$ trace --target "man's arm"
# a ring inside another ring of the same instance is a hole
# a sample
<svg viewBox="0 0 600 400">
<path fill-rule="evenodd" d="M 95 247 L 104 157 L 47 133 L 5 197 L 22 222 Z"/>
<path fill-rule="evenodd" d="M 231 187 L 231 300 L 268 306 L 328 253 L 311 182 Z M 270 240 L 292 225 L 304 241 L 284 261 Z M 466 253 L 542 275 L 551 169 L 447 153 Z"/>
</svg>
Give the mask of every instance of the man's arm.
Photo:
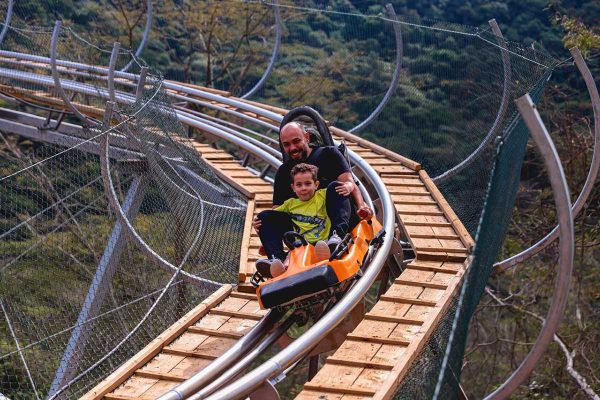
<svg viewBox="0 0 600 400">
<path fill-rule="evenodd" d="M 359 188 L 354 182 L 351 172 L 344 172 L 338 176 L 337 180 L 343 183 L 336 188 L 337 193 L 345 196 L 352 195 L 355 201 L 357 208 L 357 214 L 362 210 L 364 212 L 368 212 L 367 218 L 372 215 L 372 211 L 366 204 L 363 198 Z"/>
</svg>

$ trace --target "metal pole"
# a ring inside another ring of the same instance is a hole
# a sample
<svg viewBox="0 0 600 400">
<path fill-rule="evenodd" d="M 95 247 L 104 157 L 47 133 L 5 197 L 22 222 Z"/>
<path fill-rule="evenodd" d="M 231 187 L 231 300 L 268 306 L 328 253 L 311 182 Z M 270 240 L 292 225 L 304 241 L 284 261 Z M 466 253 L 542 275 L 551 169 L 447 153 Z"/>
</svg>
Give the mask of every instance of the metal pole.
<svg viewBox="0 0 600 400">
<path fill-rule="evenodd" d="M 56 20 L 54 28 L 51 41 L 50 56 L 51 72 L 54 82 L 54 86 L 66 107 L 73 112 L 74 115 L 81 120 L 84 125 L 89 125 L 88 118 L 81 113 L 76 107 L 74 107 L 66 94 L 63 89 L 58 74 L 56 60 L 57 45 L 60 33 L 62 23 L 60 20 Z"/>
<path fill-rule="evenodd" d="M 388 17 L 392 22 L 395 35 L 396 49 L 396 59 L 394 72 L 388 90 L 379 104 L 368 117 L 356 126 L 349 130 L 350 133 L 356 133 L 361 131 L 373 121 L 374 121 L 384 108 L 394 93 L 398 83 L 403 54 L 403 45 L 400 25 L 397 21 L 397 18 L 392 4 L 387 4 L 386 7 Z"/>
<path fill-rule="evenodd" d="M 91 326 L 87 322 L 96 316 L 103 302 L 111 281 L 125 249 L 126 236 L 121 224 L 118 220 L 114 226 L 85 299 L 74 329 L 72 333 L 50 388 L 48 395 L 50 397 L 75 375 Z M 137 177 L 132 181 L 124 202 L 123 208 L 128 218 L 135 218 L 144 197 L 145 185 L 143 178 Z"/>
<path fill-rule="evenodd" d="M 486 400 L 507 399 L 530 374 L 552 340 L 565 310 L 573 266 L 574 242 L 573 223 L 570 198 L 565 176 L 560 160 L 553 143 L 530 96 L 528 94 L 516 100 L 518 109 L 526 125 L 544 160 L 548 173 L 556 204 L 560 235 L 559 254 L 559 268 L 551 304 L 543 326 L 533 347 L 518 368 L 499 388 L 485 398 Z"/>
<path fill-rule="evenodd" d="M 111 102 L 115 103 L 116 101 L 115 95 L 114 76 L 115 68 L 117 60 L 120 47 L 120 42 L 115 42 L 113 46 L 109 63 L 109 66 L 107 78 L 108 82 L 107 87 L 108 85 L 109 98 Z"/>
<path fill-rule="evenodd" d="M 508 107 L 510 93 L 511 75 L 512 77 L 510 58 L 505 39 L 495 19 L 490 19 L 489 24 L 497 40 L 501 50 L 501 54 L 504 73 L 503 92 L 499 108 L 495 119 L 489 131 L 477 148 L 466 158 L 461 163 L 432 179 L 434 183 L 439 184 L 454 176 L 465 168 L 478 158 L 496 136 L 498 130 L 501 126 Z"/>
<path fill-rule="evenodd" d="M 578 68 L 584 79 L 586 86 L 591 98 L 594 118 L 594 141 L 593 154 L 586 180 L 580 193 L 572 208 L 572 213 L 574 218 L 578 215 L 588 199 L 597 177 L 600 164 L 600 97 L 594 79 L 581 54 L 577 48 L 572 48 L 570 51 Z M 538 253 L 554 241 L 558 237 L 559 231 L 559 227 L 557 226 L 542 239 L 532 246 L 518 254 L 499 262 L 494 265 L 494 273 L 500 273 L 506 270 Z"/>
<path fill-rule="evenodd" d="M 0 33 L 0 42 L 1 44 L 6 34 L 9 27 L 13 12 L 13 10 L 14 0 L 9 0 L 8 3 L 7 7 L 7 11 L 4 22 L 2 31 Z"/>
<path fill-rule="evenodd" d="M 279 7 L 277 0 L 273 0 L 273 5 L 275 17 L 275 42 L 274 46 L 268 67 L 263 74 L 260 80 L 256 83 L 254 87 L 245 94 L 241 96 L 242 99 L 246 99 L 250 97 L 258 91 L 264 84 L 271 72 L 273 68 L 279 52 L 281 41 L 282 30 L 281 23 Z"/>
<path fill-rule="evenodd" d="M 147 14 L 146 23 L 142 39 L 137 49 L 129 63 L 124 66 L 121 70 L 123 72 L 127 71 L 131 67 L 135 61 L 135 58 L 138 58 L 141 54 L 147 42 L 151 28 L 152 22 L 153 13 L 153 9 L 152 0 L 147 0 Z"/>
</svg>

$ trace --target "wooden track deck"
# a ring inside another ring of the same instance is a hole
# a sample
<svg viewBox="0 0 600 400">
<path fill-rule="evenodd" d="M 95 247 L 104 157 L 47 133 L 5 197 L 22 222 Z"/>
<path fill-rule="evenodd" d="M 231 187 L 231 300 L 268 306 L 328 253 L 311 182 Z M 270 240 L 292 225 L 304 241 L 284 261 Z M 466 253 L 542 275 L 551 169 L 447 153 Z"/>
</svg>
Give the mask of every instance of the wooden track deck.
<svg viewBox="0 0 600 400">
<path fill-rule="evenodd" d="M 316 399 L 387 399 L 391 398 L 448 308 L 468 265 L 473 240 L 425 171 L 415 162 L 334 127 L 330 129 L 337 139 L 344 139 L 348 147 L 368 162 L 379 174 L 391 194 L 398 215 L 399 227 L 414 248 L 416 256 L 357 327 L 347 335 L 345 342 L 326 360 L 324 366 L 296 398 L 301 400 Z M 88 393 L 82 399 L 154 399 L 197 372 L 229 347 L 257 322 L 265 312 L 260 310 L 251 286 L 246 282 L 254 272 L 260 242 L 251 227 L 251 220 L 260 211 L 271 208 L 272 189 L 269 184 L 243 167 L 230 155 L 207 144 L 193 143 L 194 147 L 218 176 L 249 198 L 241 249 L 238 292 L 227 286 L 214 293 Z M 42 104 L 61 107 L 62 103 L 46 93 L 20 90 L 1 85 L 0 90 Z M 78 104 L 83 112 L 100 117 L 102 110 Z M 283 115 L 287 110 L 245 101 Z"/>
</svg>

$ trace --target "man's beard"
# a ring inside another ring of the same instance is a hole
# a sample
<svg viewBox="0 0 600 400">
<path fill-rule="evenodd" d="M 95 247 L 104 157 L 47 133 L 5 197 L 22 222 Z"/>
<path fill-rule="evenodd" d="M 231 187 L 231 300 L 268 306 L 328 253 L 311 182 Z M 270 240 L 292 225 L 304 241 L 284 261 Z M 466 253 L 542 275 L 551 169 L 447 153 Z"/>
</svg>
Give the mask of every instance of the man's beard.
<svg viewBox="0 0 600 400">
<path fill-rule="evenodd" d="M 303 149 L 303 150 L 289 154 L 290 159 L 295 162 L 297 163 L 305 161 L 308 157 L 308 153 L 306 149 Z M 291 156 L 297 154 L 300 153 L 300 157 L 299 158 L 295 158 Z"/>
</svg>

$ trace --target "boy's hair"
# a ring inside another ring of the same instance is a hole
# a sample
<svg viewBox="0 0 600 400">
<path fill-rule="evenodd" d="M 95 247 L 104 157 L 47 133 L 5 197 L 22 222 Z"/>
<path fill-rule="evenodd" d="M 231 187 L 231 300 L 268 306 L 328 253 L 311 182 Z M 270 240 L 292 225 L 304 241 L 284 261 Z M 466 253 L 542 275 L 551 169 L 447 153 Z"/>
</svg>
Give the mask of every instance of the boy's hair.
<svg viewBox="0 0 600 400">
<path fill-rule="evenodd" d="M 310 164 L 304 163 L 299 163 L 292 168 L 290 174 L 293 182 L 293 180 L 296 174 L 309 172 L 310 173 L 312 178 L 315 182 L 317 181 L 318 167 L 315 166 Z"/>
</svg>

